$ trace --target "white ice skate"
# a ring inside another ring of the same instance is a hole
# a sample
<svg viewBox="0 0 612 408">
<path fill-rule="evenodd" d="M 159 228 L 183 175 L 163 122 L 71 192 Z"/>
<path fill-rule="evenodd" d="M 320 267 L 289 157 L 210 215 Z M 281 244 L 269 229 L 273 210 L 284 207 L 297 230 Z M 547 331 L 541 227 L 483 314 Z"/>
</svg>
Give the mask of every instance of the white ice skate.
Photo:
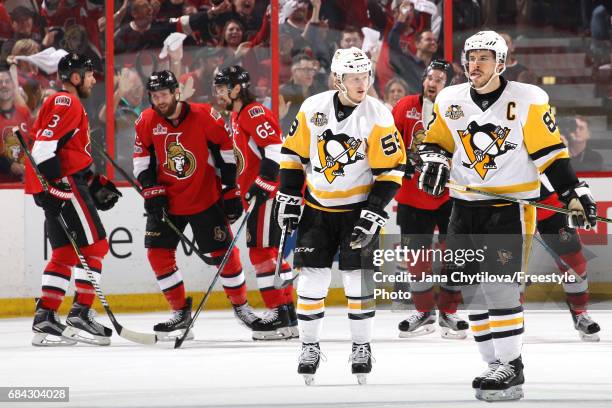
<svg viewBox="0 0 612 408">
<path fill-rule="evenodd" d="M 600 340 L 598 333 L 600 330 L 600 326 L 589 316 L 587 312 L 576 314 L 574 311 L 570 310 L 574 322 L 574 326 L 578 333 L 581 340 L 587 342 L 599 342 Z"/>
<path fill-rule="evenodd" d="M 464 320 L 459 317 L 456 313 L 452 313 L 454 314 L 440 312 L 439 318 L 438 322 L 441 329 L 441 337 L 445 339 L 465 339 L 467 336 L 466 331 L 469 327 L 468 323 Z"/>
<path fill-rule="evenodd" d="M 426 335 L 435 331 L 436 313 L 435 311 L 423 312 L 417 312 L 414 313 L 407 319 L 399 323 L 398 327 L 400 332 L 399 333 L 399 338 L 408 338 Z"/>
</svg>

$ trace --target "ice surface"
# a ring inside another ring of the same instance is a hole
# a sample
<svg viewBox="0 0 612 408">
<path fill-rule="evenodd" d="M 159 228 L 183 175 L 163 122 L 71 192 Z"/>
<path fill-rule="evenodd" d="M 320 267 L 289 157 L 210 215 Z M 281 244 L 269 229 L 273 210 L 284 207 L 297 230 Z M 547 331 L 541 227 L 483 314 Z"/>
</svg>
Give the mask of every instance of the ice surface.
<svg viewBox="0 0 612 408">
<path fill-rule="evenodd" d="M 257 343 L 250 340 L 249 332 L 238 324 L 230 311 L 201 313 L 195 329 L 196 340 L 184 344 L 183 349 L 174 350 L 171 343 L 142 346 L 114 336 L 110 347 L 82 346 L 58 348 L 38 348 L 31 346 L 31 319 L 0 319 L 0 386 L 70 386 L 70 403 L 15 403 L 16 407 L 283 407 L 454 407 L 483 406 L 487 403 L 475 401 L 470 384 L 473 377 L 485 369 L 473 340 L 444 340 L 436 333 L 414 339 L 398 339 L 397 324 L 405 315 L 384 310 L 377 313 L 372 349 L 376 361 L 366 386 L 358 386 L 349 364 L 350 345 L 346 312 L 340 308 L 329 308 L 326 313 L 321 348 L 327 359 L 319 368 L 314 386 L 306 387 L 296 372 L 299 340 Z M 602 328 L 600 343 L 587 343 L 580 341 L 567 311 L 527 311 L 525 343 L 523 353 L 526 380 L 525 399 L 518 403 L 503 403 L 504 408 L 518 404 L 523 407 L 612 407 L 612 311 L 597 310 L 590 313 Z M 129 329 L 150 332 L 154 323 L 165 320 L 169 314 L 119 314 L 118 320 Z M 109 325 L 105 315 L 99 319 Z M 0 408 L 12 405 L 0 402 Z"/>
</svg>

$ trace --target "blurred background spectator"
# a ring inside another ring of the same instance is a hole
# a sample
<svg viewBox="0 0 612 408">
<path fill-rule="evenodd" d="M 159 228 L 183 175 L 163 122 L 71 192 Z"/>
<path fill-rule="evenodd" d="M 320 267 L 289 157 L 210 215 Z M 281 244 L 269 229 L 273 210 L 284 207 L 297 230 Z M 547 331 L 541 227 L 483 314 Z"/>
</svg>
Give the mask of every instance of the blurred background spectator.
<svg viewBox="0 0 612 408">
<path fill-rule="evenodd" d="M 576 117 L 563 120 L 559 120 L 560 132 L 569 150 L 571 159 L 571 164 L 575 171 L 603 171 L 603 159 L 601 155 L 590 147 L 589 142 L 591 137 L 588 120 L 582 116 L 576 116 Z"/>
<path fill-rule="evenodd" d="M 389 80 L 385 86 L 383 95 L 385 104 L 391 111 L 400 99 L 409 94 L 409 88 L 407 83 L 403 79 L 395 77 Z"/>
</svg>

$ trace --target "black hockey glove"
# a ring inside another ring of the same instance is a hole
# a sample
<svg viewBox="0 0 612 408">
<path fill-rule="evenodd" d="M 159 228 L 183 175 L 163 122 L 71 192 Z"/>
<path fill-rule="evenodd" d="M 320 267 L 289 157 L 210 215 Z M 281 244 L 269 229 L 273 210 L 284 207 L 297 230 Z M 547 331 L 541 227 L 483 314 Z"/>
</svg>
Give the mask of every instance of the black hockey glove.
<svg viewBox="0 0 612 408">
<path fill-rule="evenodd" d="M 420 152 L 420 157 L 423 163 L 421 173 L 418 182 L 418 188 L 427 193 L 436 197 L 441 195 L 444 193 L 446 185 L 450 177 L 450 169 L 447 156 L 440 151 L 425 149 Z"/>
<path fill-rule="evenodd" d="M 583 228 L 588 230 L 596 226 L 597 208 L 596 203 L 592 195 L 588 185 L 584 182 L 579 182 L 579 183 L 565 191 L 558 194 L 560 199 L 572 213 L 568 215 L 568 225 L 573 228 Z"/>
<path fill-rule="evenodd" d="M 98 174 L 94 174 L 92 178 L 89 182 L 89 192 L 97 209 L 102 211 L 106 211 L 114 207 L 114 206 L 122 195 L 122 194 L 116 187 L 112 181 L 111 181 L 103 175 Z"/>
<path fill-rule="evenodd" d="M 279 191 L 276 195 L 276 202 L 278 206 L 277 220 L 280 227 L 282 230 L 286 224 L 291 232 L 297 228 L 301 214 L 301 210 L 303 199 L 301 196 L 297 195 L 284 194 Z"/>
<path fill-rule="evenodd" d="M 73 194 L 68 184 L 63 182 L 56 183 L 48 183 L 48 192 L 41 192 L 34 195 L 34 200 L 36 204 L 44 209 L 46 215 L 53 217 L 59 216 L 65 203 L 73 198 Z"/>
<path fill-rule="evenodd" d="M 382 228 L 386 223 L 388 219 L 388 215 L 384 210 L 371 207 L 367 207 L 361 210 L 360 217 L 356 223 L 350 237 L 350 247 L 353 249 L 357 249 L 367 247 L 377 236 Z"/>
<path fill-rule="evenodd" d="M 410 181 L 414 176 L 416 171 L 422 167 L 422 162 L 418 153 L 414 153 L 408 150 L 407 154 L 407 158 L 405 168 L 404 175 L 403 177 Z"/>
<path fill-rule="evenodd" d="M 222 194 L 223 203 L 224 211 L 228 220 L 231 224 L 235 223 L 242 215 L 243 211 L 242 201 L 240 197 L 240 191 L 236 185 L 232 187 L 227 187 L 223 189 Z"/>
<path fill-rule="evenodd" d="M 152 216 L 156 219 L 162 221 L 164 213 L 168 208 L 169 203 L 166 194 L 166 189 L 162 186 L 156 185 L 142 190 L 142 194 L 145 200 L 145 209 L 148 215 Z"/>
<path fill-rule="evenodd" d="M 256 201 L 256 206 L 259 206 L 269 199 L 274 198 L 274 191 L 276 190 L 278 183 L 261 177 L 262 176 L 257 176 L 257 177 L 245 195 L 245 199 L 248 203 L 254 198 Z"/>
</svg>

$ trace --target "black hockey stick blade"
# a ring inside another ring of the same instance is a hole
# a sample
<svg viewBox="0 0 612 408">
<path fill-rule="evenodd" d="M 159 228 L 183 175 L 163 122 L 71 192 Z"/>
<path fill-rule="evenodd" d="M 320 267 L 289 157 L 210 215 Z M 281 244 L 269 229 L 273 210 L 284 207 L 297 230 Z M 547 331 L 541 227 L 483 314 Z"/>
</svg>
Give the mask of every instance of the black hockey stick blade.
<svg viewBox="0 0 612 408">
<path fill-rule="evenodd" d="M 280 242 L 279 245 L 277 259 L 275 269 L 273 285 L 275 289 L 284 289 L 292 283 L 296 276 L 286 280 L 282 278 L 281 273 L 283 258 L 284 249 L 288 238 L 292 232 L 289 227 L 288 223 L 284 225 L 284 226 L 281 232 Z"/>
</svg>

